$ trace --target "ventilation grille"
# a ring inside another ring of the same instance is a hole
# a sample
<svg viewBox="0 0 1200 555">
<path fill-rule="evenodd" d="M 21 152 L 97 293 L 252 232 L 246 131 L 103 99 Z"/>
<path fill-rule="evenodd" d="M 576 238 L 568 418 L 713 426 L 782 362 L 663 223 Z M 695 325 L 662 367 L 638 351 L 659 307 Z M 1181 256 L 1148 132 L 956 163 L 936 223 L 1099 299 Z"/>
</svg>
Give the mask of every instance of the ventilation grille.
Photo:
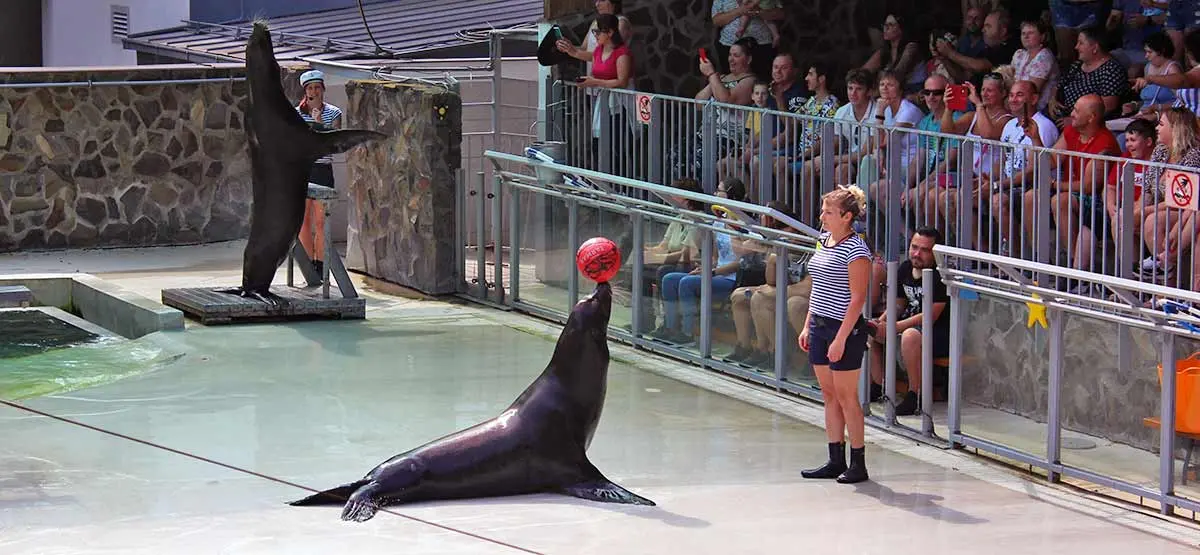
<svg viewBox="0 0 1200 555">
<path fill-rule="evenodd" d="M 113 41 L 119 41 L 128 37 L 130 27 L 129 8 L 125 6 L 112 5 L 111 10 L 111 30 Z"/>
</svg>

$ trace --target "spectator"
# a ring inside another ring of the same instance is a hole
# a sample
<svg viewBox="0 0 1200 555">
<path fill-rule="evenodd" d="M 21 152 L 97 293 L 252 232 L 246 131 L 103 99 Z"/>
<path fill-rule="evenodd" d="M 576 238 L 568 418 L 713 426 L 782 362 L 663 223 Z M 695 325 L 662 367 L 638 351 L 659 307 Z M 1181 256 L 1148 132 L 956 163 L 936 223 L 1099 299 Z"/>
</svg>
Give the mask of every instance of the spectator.
<svg viewBox="0 0 1200 555">
<path fill-rule="evenodd" d="M 915 136 L 910 133 L 890 133 L 885 130 L 876 130 L 877 136 L 876 144 L 872 147 L 873 161 L 865 161 L 860 172 L 867 173 L 875 173 L 875 175 L 860 175 L 859 182 L 868 182 L 871 203 L 877 208 L 882 209 L 887 204 L 878 200 L 888 186 L 887 173 L 888 168 L 886 148 L 900 149 L 900 168 L 890 168 L 900 173 L 904 188 L 908 189 L 909 167 L 915 159 L 919 162 L 919 147 Z M 899 75 L 885 70 L 879 77 L 879 98 L 876 104 L 875 122 L 890 129 L 901 128 L 914 128 L 920 121 L 923 115 L 919 108 L 902 96 Z M 875 168 L 881 168 L 878 172 L 874 172 Z"/>
<path fill-rule="evenodd" d="M 1176 97 L 1175 106 L 1185 107 L 1195 113 L 1200 110 L 1200 30 L 1187 33 L 1183 40 L 1185 48 L 1186 65 L 1189 69 L 1183 73 L 1169 73 L 1157 75 L 1147 75 L 1134 81 L 1133 89 L 1142 90 L 1152 85 L 1157 85 L 1173 89 Z"/>
<path fill-rule="evenodd" d="M 778 48 L 781 37 L 777 22 L 773 20 L 764 20 L 772 38 L 770 42 L 773 48 Z M 738 39 L 743 37 L 750 22 L 755 17 L 747 13 L 736 20 L 737 30 L 735 34 Z M 769 10 L 778 9 L 782 7 L 779 0 L 758 0 L 758 8 L 761 10 Z M 739 5 L 745 4 L 748 0 L 739 0 Z"/>
<path fill-rule="evenodd" d="M 888 14 L 883 24 L 883 45 L 875 51 L 861 68 L 875 72 L 886 70 L 896 73 L 903 87 L 907 85 L 919 65 L 920 50 L 916 42 L 909 40 L 905 31 L 903 19 L 894 14 Z M 917 75 L 918 83 L 923 75 Z M 906 93 L 911 91 L 902 90 Z"/>
<path fill-rule="evenodd" d="M 1151 255 L 1141 262 L 1139 271 L 1143 279 L 1165 284 L 1176 281 L 1176 263 L 1180 253 L 1190 248 L 1194 233 L 1193 212 L 1168 207 L 1164 200 L 1169 191 L 1162 168 L 1151 166 L 1146 169 L 1144 176 L 1144 186 L 1155 191 L 1151 198 L 1158 203 L 1146 208 L 1147 214 L 1143 229 L 1143 239 Z M 1190 111 L 1180 107 L 1174 107 L 1161 113 L 1157 128 L 1157 145 L 1151 156 L 1151 162 L 1160 162 L 1200 169 L 1200 137 L 1197 130 L 1197 117 Z"/>
<path fill-rule="evenodd" d="M 627 88 L 632 77 L 632 56 L 619 30 L 619 21 L 616 16 L 609 14 L 602 14 L 595 19 L 595 27 L 590 35 L 597 41 L 592 53 L 591 75 L 578 82 L 580 87 L 612 88 Z"/>
<path fill-rule="evenodd" d="M 642 295 L 647 301 L 641 304 L 645 309 L 643 313 L 644 323 L 653 329 L 657 321 L 657 301 L 654 297 L 655 290 L 661 292 L 662 279 L 665 275 L 676 272 L 689 272 L 693 266 L 692 261 L 698 251 L 697 240 L 697 228 L 687 226 L 679 222 L 671 222 L 664 233 L 662 240 L 656 245 L 646 248 L 643 255 L 644 265 L 644 276 L 642 282 Z M 672 187 L 695 193 L 704 193 L 699 184 L 693 178 L 679 178 L 672 183 Z M 676 202 L 690 210 L 699 211 L 705 209 L 702 202 L 676 198 Z"/>
<path fill-rule="evenodd" d="M 651 334 L 657 338 L 671 343 L 684 344 L 694 342 L 693 338 L 703 277 L 699 275 L 702 268 L 698 266 L 687 272 L 673 272 L 665 274 L 661 279 L 664 310 L 664 325 Z M 736 284 L 737 272 L 740 266 L 738 253 L 734 250 L 733 237 L 726 233 L 714 231 L 711 236 L 714 243 L 711 284 L 713 297 L 718 298 L 731 294 Z M 744 188 L 728 187 L 723 183 L 718 185 L 717 196 L 728 196 L 740 200 L 744 195 Z M 714 225 L 718 227 L 726 227 L 726 223 L 717 221 Z"/>
<path fill-rule="evenodd" d="M 1141 73 L 1147 79 L 1154 76 L 1159 76 L 1180 74 L 1183 70 L 1174 59 L 1174 47 L 1167 35 L 1163 33 L 1157 33 L 1146 37 L 1144 48 L 1145 65 Z M 1150 83 L 1140 89 L 1140 102 L 1130 102 L 1122 112 L 1132 115 L 1136 111 L 1136 117 L 1151 119 L 1157 121 L 1159 111 L 1167 108 L 1174 104 L 1176 97 L 1174 89 L 1156 84 Z"/>
<path fill-rule="evenodd" d="M 895 324 L 900 342 L 899 353 L 907 378 L 907 389 L 896 408 L 896 415 L 905 416 L 917 414 L 924 405 L 919 396 L 922 384 L 921 368 L 923 333 L 923 269 L 933 269 L 933 299 L 932 310 L 933 328 L 927 331 L 933 335 L 933 359 L 949 357 L 950 330 L 949 313 L 946 308 L 950 299 L 937 267 L 932 248 L 943 241 L 941 234 L 936 228 L 923 227 L 916 230 L 910 241 L 909 258 L 901 263 L 898 272 L 897 299 L 903 302 Z M 887 333 L 887 312 L 868 323 L 869 337 L 868 346 L 869 350 L 873 398 L 884 382 L 885 363 L 884 352 L 886 341 L 890 339 Z"/>
<path fill-rule="evenodd" d="M 740 155 L 728 155 L 718 161 L 718 176 L 723 177 L 744 174 L 750 175 L 751 189 L 750 196 L 753 200 L 759 198 L 754 193 L 756 181 L 754 177 L 756 173 L 755 168 L 750 168 L 749 163 L 757 149 L 762 131 L 762 114 L 758 112 L 747 113 L 746 122 L 746 143 Z M 760 108 L 766 108 L 769 96 L 769 84 L 759 82 L 754 84 L 752 100 L 754 106 Z"/>
<path fill-rule="evenodd" d="M 1105 38 L 1101 29 L 1097 27 L 1090 27 L 1079 31 L 1075 47 L 1079 57 L 1060 78 L 1057 93 L 1051 95 L 1049 114 L 1056 122 L 1061 129 L 1073 125 L 1066 119 L 1076 106 L 1078 99 L 1088 95 L 1096 95 L 1102 99 L 1102 121 L 1107 115 L 1115 114 L 1120 105 L 1120 100 L 1129 91 L 1129 84 L 1125 70 L 1117 60 L 1113 58 L 1104 45 Z"/>
<path fill-rule="evenodd" d="M 1072 51 L 1065 46 L 1076 43 L 1078 35 L 1086 28 L 1099 28 L 1105 17 L 1104 10 L 1106 3 L 1098 0 L 1050 0 L 1050 6 L 1055 29 L 1056 38 L 1055 42 L 1059 47 L 1059 61 L 1060 67 L 1069 67 L 1074 61 L 1076 51 Z M 1073 99 L 1067 106 L 1073 106 Z"/>
<path fill-rule="evenodd" d="M 1121 237 L 1126 233 L 1133 235 L 1135 248 L 1141 244 L 1142 224 L 1148 212 L 1141 199 L 1144 189 L 1144 177 L 1147 166 L 1133 162 L 1150 160 L 1158 138 L 1155 124 L 1146 119 L 1132 119 L 1124 130 L 1125 150 L 1121 156 L 1131 161 L 1113 165 L 1107 178 L 1105 193 L 1105 208 L 1110 222 L 1109 226 L 1114 244 L 1120 245 Z M 1121 203 L 1121 188 L 1125 167 L 1129 164 L 1133 164 L 1134 177 L 1133 190 L 1132 220 L 1128 222 L 1128 228 L 1123 228 L 1117 211 Z M 1128 261 L 1120 260 L 1123 264 Z"/>
<path fill-rule="evenodd" d="M 1056 155 L 1051 157 L 1058 176 L 1051 181 L 1050 217 L 1058 229 L 1058 250 L 1069 254 L 1070 246 L 1074 246 L 1075 258 L 1069 262 L 1076 268 L 1088 268 L 1092 252 L 1079 249 L 1082 228 L 1095 229 L 1104 223 L 1102 200 L 1097 198 L 1097 185 L 1103 181 L 1104 163 L 1078 156 Z M 1096 93 L 1079 97 L 1070 116 L 1071 124 L 1064 129 L 1052 148 L 1058 151 L 1096 155 L 1117 156 L 1121 152 L 1115 137 L 1103 124 L 1104 102 Z M 1027 236 L 1034 237 L 1036 217 L 1043 216 L 1036 212 L 1037 200 L 1036 188 L 1025 191 L 1023 219 Z M 1062 263 L 1056 259 L 1051 263 Z M 1082 33 L 1079 40 L 1085 40 Z"/>
<path fill-rule="evenodd" d="M 1022 146 L 1047 147 L 1056 143 L 1060 133 L 1052 121 L 1035 108 L 1039 98 L 1037 85 L 1031 81 L 1018 81 L 1012 86 L 1008 99 L 1009 108 L 1018 116 L 1009 120 L 1001 134 L 1001 142 L 1016 145 L 1003 151 L 1003 167 L 1001 178 L 992 185 L 990 193 L 992 217 L 998 225 L 1001 242 L 999 253 L 1003 256 L 1009 256 L 1013 237 L 1012 209 L 1034 184 L 1036 151 Z M 1022 241 L 1017 248 L 1026 246 Z"/>
<path fill-rule="evenodd" d="M 1185 48 L 1186 42 L 1186 35 L 1200 27 L 1200 11 L 1195 0 L 1169 0 L 1168 7 L 1168 13 L 1165 26 L 1177 53 L 1184 54 L 1186 49 L 1190 53 L 1190 49 Z M 1188 61 L 1184 58 L 1179 61 Z"/>
<path fill-rule="evenodd" d="M 712 22 L 719 32 L 716 48 L 717 59 L 726 59 L 734 44 L 751 38 L 752 52 L 745 53 L 757 62 L 752 67 L 753 72 L 765 80 L 770 69 L 768 64 L 774 57 L 773 37 L 766 21 L 781 21 L 785 14 L 783 8 L 761 9 L 758 0 L 713 0 L 711 12 Z M 751 18 L 749 23 L 743 26 L 737 24 L 738 19 L 748 14 Z M 736 72 L 731 64 L 729 68 L 730 73 Z"/>
<path fill-rule="evenodd" d="M 944 139 L 936 136 L 920 135 L 917 140 L 919 157 L 924 163 L 909 165 L 909 181 L 918 185 L 903 192 L 899 200 L 911 216 L 916 214 L 922 225 L 933 219 L 926 217 L 921 219 L 918 213 L 919 207 L 924 206 L 933 192 L 935 197 L 939 186 L 945 186 L 948 172 L 947 161 L 959 146 L 961 141 Z M 945 91 L 949 83 L 943 75 L 935 74 L 926 79 L 921 94 L 929 111 L 917 125 L 917 130 L 935 133 L 942 133 L 942 119 L 947 108 L 944 97 Z M 886 204 L 887 193 L 885 189 L 878 192 L 878 202 Z M 951 117 L 955 119 L 962 116 L 963 112 L 952 112 Z M 942 174 L 938 174 L 939 165 L 944 167 Z"/>
<path fill-rule="evenodd" d="M 835 129 L 839 136 L 839 142 L 834 153 L 823 153 L 805 162 L 801 173 L 812 176 L 812 183 L 818 182 L 823 156 L 834 157 L 835 179 L 847 181 L 854 179 L 854 174 L 861 159 L 868 153 L 864 148 L 869 146 L 866 140 L 871 135 L 871 129 L 859 124 L 868 123 L 877 112 L 876 102 L 871 93 L 874 83 L 872 73 L 859 69 L 849 70 L 846 78 L 848 103 L 838 108 L 834 115 Z"/>
<path fill-rule="evenodd" d="M 1136 78 L 1142 74 L 1141 67 L 1148 62 L 1143 47 L 1148 37 L 1157 33 L 1162 33 L 1167 16 L 1166 12 L 1167 0 L 1112 0 L 1112 9 L 1109 14 L 1106 29 L 1110 33 L 1120 31 L 1122 38 L 1121 48 L 1114 50 L 1113 55 L 1126 67 L 1130 78 Z M 1169 38 L 1164 33 L 1164 38 L 1169 42 Z"/>
<path fill-rule="evenodd" d="M 801 129 L 798 141 L 794 145 L 776 145 L 775 158 L 775 176 L 777 187 L 789 182 L 788 177 L 802 171 L 805 162 L 820 154 L 821 138 L 821 124 L 815 119 L 805 119 L 799 123 Z M 838 98 L 830 92 L 828 87 L 829 69 L 825 64 L 815 63 L 810 66 L 805 79 L 806 87 L 813 93 L 798 110 L 792 111 L 813 118 L 834 118 L 840 105 Z"/>
<path fill-rule="evenodd" d="M 1058 75 L 1058 65 L 1054 55 L 1046 45 L 1047 33 L 1039 21 L 1026 21 L 1021 24 L 1020 37 L 1022 48 L 1016 51 L 1012 57 L 1013 77 L 1014 82 L 1026 80 L 1031 81 L 1041 93 L 1035 109 L 1043 110 L 1048 106 L 1051 92 L 1056 88 Z"/>
<path fill-rule="evenodd" d="M 936 53 L 943 59 L 943 63 L 952 80 L 959 82 L 971 81 L 978 82 L 980 77 L 995 67 L 1010 63 L 1017 48 L 1016 44 L 1010 41 L 1009 18 L 1007 11 L 1001 9 L 989 13 L 984 21 L 983 34 L 985 48 L 976 56 L 969 56 L 958 52 L 946 41 L 936 41 Z"/>
<path fill-rule="evenodd" d="M 700 71 L 707 81 L 707 85 L 694 97 L 699 100 L 707 100 L 711 98 L 719 102 L 741 105 L 750 105 L 753 87 L 757 80 L 751 69 L 752 58 L 751 49 L 747 43 L 739 41 L 728 49 L 728 65 L 730 69 L 728 73 L 722 74 L 718 73 L 711 61 L 701 60 L 699 64 Z"/>
<path fill-rule="evenodd" d="M 774 321 L 776 284 L 775 279 L 776 259 L 773 253 L 766 257 L 765 284 L 757 286 L 739 287 L 730 296 L 737 335 L 737 346 L 727 360 L 754 367 L 769 363 L 774 360 Z M 810 287 L 810 280 L 806 279 L 805 258 L 798 258 L 789 262 L 789 278 L 785 294 L 788 298 L 788 319 L 797 330 L 802 326 Z M 786 224 L 764 215 L 762 225 L 774 229 L 786 229 Z M 772 200 L 767 206 L 786 215 L 788 211 L 782 202 Z"/>
<path fill-rule="evenodd" d="M 772 64 L 772 80 L 769 85 L 767 99 L 765 107 L 774 110 L 802 113 L 807 104 L 804 95 L 804 86 L 796 80 L 795 57 L 792 53 L 784 52 L 777 55 Z M 757 199 L 759 175 L 757 170 L 758 140 L 751 139 L 747 147 L 743 149 L 740 161 L 734 159 L 727 162 L 721 171 L 729 174 L 734 167 L 749 168 L 750 185 L 751 193 L 750 198 Z M 782 118 L 777 123 L 771 143 L 777 157 L 793 148 L 795 137 L 795 121 L 789 118 Z"/>
<path fill-rule="evenodd" d="M 974 5 L 967 8 L 964 14 L 962 32 L 954 45 L 957 52 L 967 57 L 976 58 L 981 56 L 986 47 L 983 32 L 984 21 L 990 10 L 984 6 Z"/>
<path fill-rule="evenodd" d="M 994 141 L 999 139 L 1005 126 L 1014 117 L 1005 105 L 1009 87 L 1001 74 L 993 72 L 986 75 L 982 83 L 982 90 L 978 91 L 973 83 L 965 83 L 970 95 L 968 101 L 978 108 L 956 117 L 950 111 L 944 111 L 941 125 L 944 133 L 963 134 L 968 138 Z M 959 210 L 959 187 L 973 187 L 976 194 L 972 197 L 976 203 L 984 202 L 990 189 L 983 185 L 993 173 L 993 163 L 998 151 L 991 145 L 972 140 L 972 173 L 968 178 L 957 174 L 954 181 L 947 180 L 946 187 L 937 195 L 929 195 L 925 209 L 926 213 L 933 216 L 935 224 L 943 217 L 947 219 L 942 225 L 950 226 Z M 952 154 L 943 167 L 938 170 L 939 175 L 957 165 L 957 156 Z M 948 103 L 954 102 L 957 91 L 947 87 L 945 96 Z"/>
<path fill-rule="evenodd" d="M 633 30 L 631 22 L 622 12 L 622 0 L 596 0 L 595 5 L 597 16 L 590 25 L 582 47 L 578 47 L 565 39 L 559 39 L 556 44 L 560 50 L 575 58 L 588 63 L 587 74 L 591 75 L 594 52 L 599 45 L 597 32 L 599 17 L 606 15 L 615 15 L 618 19 L 617 30 L 627 46 L 633 39 Z"/>
</svg>

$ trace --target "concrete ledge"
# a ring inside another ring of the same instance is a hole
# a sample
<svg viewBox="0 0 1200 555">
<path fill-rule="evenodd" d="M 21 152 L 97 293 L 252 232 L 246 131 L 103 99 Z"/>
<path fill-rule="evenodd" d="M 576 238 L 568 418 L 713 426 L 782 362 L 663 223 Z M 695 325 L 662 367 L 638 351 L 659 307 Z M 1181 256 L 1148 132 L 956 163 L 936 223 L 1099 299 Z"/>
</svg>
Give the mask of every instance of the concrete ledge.
<svg viewBox="0 0 1200 555">
<path fill-rule="evenodd" d="M 77 314 L 84 319 L 129 339 L 133 339 L 162 330 L 184 330 L 184 314 L 180 311 L 163 305 L 150 299 L 89 274 L 76 273 L 72 274 L 18 274 L 0 275 L 0 285 L 24 285 L 32 291 L 36 305 L 55 307 L 69 313 Z"/>
</svg>

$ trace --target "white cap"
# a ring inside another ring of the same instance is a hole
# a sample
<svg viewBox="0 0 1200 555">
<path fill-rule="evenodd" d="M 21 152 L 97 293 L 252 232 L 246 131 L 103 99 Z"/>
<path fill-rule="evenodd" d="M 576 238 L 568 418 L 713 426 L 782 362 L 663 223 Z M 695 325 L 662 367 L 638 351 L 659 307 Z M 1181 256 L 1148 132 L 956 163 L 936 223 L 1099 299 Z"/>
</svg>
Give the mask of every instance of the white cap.
<svg viewBox="0 0 1200 555">
<path fill-rule="evenodd" d="M 300 77 L 300 82 L 302 86 L 306 86 L 310 82 L 318 81 L 324 84 L 324 73 L 318 70 L 311 70 L 303 73 Z"/>
</svg>

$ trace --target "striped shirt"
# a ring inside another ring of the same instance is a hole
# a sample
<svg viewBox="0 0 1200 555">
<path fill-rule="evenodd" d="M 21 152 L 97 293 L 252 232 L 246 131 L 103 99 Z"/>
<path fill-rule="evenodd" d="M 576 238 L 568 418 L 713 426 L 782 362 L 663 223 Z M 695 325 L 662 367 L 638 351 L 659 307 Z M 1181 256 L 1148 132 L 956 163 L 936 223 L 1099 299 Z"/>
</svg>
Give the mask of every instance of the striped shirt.
<svg viewBox="0 0 1200 555">
<path fill-rule="evenodd" d="M 341 117 L 343 113 L 341 109 L 329 103 L 324 103 L 322 108 L 321 119 L 321 124 L 327 127 L 332 127 L 334 121 Z M 311 125 L 315 122 L 310 113 L 302 112 L 298 105 L 296 108 L 305 122 Z M 325 164 L 332 164 L 332 156 L 326 156 L 317 160 L 316 163 Z"/>
<path fill-rule="evenodd" d="M 871 259 L 871 251 L 860 235 L 854 233 L 836 245 L 826 246 L 831 234 L 826 232 L 819 237 L 820 246 L 808 262 L 807 268 L 812 277 L 812 286 L 810 296 L 810 312 L 815 315 L 841 321 L 845 318 L 851 300 L 848 268 L 851 262 L 860 258 Z"/>
</svg>

